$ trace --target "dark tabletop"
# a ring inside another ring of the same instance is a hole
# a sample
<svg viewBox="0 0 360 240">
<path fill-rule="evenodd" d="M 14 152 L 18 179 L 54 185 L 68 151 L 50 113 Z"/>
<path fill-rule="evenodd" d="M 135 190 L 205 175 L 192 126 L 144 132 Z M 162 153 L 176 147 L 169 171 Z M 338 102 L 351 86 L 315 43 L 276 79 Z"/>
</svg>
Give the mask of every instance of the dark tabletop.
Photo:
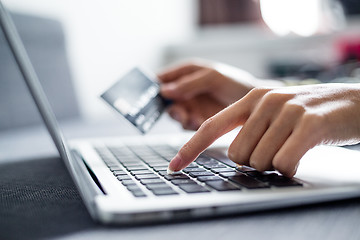
<svg viewBox="0 0 360 240">
<path fill-rule="evenodd" d="M 337 202 L 262 212 L 222 218 L 186 221 L 163 224 L 135 226 L 104 226 L 94 222 L 90 217 L 62 161 L 57 157 L 53 157 L 0 164 L 0 239 L 37 239 L 41 238 L 84 239 L 94 238 L 99 239 L 182 239 L 186 238 L 197 239 L 345 239 L 360 239 L 360 199 L 355 199 Z"/>
</svg>

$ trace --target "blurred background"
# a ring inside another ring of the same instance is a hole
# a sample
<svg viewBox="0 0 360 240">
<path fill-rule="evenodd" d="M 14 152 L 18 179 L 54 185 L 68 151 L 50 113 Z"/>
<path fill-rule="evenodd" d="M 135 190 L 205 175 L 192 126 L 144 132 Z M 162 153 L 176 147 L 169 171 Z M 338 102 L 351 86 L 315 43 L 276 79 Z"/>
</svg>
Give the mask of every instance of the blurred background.
<svg viewBox="0 0 360 240">
<path fill-rule="evenodd" d="M 308 82 L 357 81 L 360 74 L 359 66 L 360 54 L 360 2 L 356 0 L 161 0 L 101 0 L 34 0 L 30 1 L 16 0 L 3 0 L 4 5 L 11 11 L 23 41 L 57 116 L 65 127 L 65 134 L 71 137 L 86 136 L 87 130 L 81 130 L 84 122 L 92 126 L 93 135 L 124 135 L 139 134 L 135 129 L 99 99 L 101 93 L 132 67 L 140 65 L 155 72 L 159 71 L 169 65 L 191 58 L 203 58 L 226 63 L 246 70 L 258 77 L 281 79 L 290 83 Z M 0 42 L 0 158 L 10 156 L 4 152 L 14 143 L 26 145 L 32 139 L 41 139 L 46 132 L 43 128 L 39 129 L 40 119 L 1 34 Z M 161 121 L 169 127 L 164 128 L 162 124 L 157 124 L 150 134 L 182 130 L 165 115 Z M 42 145 L 41 149 L 46 153 L 47 145 Z M 24 131 L 30 135 L 23 136 Z"/>
</svg>

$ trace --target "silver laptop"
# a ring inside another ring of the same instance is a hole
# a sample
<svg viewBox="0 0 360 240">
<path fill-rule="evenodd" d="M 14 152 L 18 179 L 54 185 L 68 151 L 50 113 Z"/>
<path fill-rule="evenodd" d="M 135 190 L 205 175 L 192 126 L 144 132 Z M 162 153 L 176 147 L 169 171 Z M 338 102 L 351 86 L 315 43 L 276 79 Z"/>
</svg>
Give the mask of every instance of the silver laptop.
<svg viewBox="0 0 360 240">
<path fill-rule="evenodd" d="M 309 151 L 302 159 L 296 176 L 292 179 L 285 178 L 276 172 L 258 172 L 246 166 L 238 167 L 226 157 L 226 148 L 234 136 L 233 132 L 220 139 L 198 157 L 199 158 L 178 174 L 166 175 L 166 169 L 169 161 L 176 153 L 179 148 L 192 134 L 145 137 L 65 140 L 58 127 L 57 122 L 10 17 L 0 2 L 0 19 L 1 27 L 24 79 L 48 130 L 90 213 L 94 220 L 108 224 L 128 224 L 216 216 L 287 207 L 344 199 L 360 196 L 360 152 L 337 147 L 320 146 Z"/>
</svg>

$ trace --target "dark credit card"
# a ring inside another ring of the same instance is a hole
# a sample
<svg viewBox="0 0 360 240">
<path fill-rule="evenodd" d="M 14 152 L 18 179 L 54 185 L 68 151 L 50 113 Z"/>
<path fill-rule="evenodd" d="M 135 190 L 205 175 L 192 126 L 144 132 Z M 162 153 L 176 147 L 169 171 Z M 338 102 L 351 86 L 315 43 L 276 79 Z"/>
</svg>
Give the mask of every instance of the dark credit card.
<svg viewBox="0 0 360 240">
<path fill-rule="evenodd" d="M 156 75 L 152 76 L 143 72 L 143 71 L 138 68 L 134 68 L 125 75 L 101 95 L 104 100 L 117 111 L 120 113 L 138 129 L 144 134 L 149 131 L 159 118 L 171 101 L 164 99 L 160 94 L 160 88 L 159 84 L 156 80 Z"/>
</svg>

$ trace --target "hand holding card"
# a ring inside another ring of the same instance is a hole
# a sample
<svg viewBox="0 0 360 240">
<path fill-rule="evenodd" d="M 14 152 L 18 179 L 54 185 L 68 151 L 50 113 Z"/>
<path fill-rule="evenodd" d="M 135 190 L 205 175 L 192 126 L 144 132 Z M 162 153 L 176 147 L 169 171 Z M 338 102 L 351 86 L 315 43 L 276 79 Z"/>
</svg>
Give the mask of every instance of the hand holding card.
<svg viewBox="0 0 360 240">
<path fill-rule="evenodd" d="M 166 108 L 170 103 L 170 101 L 163 98 L 160 94 L 160 88 L 159 84 L 156 80 L 156 76 L 151 76 L 138 68 L 134 68 L 126 74 L 111 87 L 100 96 L 111 106 L 135 126 L 138 130 L 144 134 L 147 133 L 159 118 Z"/>
</svg>

